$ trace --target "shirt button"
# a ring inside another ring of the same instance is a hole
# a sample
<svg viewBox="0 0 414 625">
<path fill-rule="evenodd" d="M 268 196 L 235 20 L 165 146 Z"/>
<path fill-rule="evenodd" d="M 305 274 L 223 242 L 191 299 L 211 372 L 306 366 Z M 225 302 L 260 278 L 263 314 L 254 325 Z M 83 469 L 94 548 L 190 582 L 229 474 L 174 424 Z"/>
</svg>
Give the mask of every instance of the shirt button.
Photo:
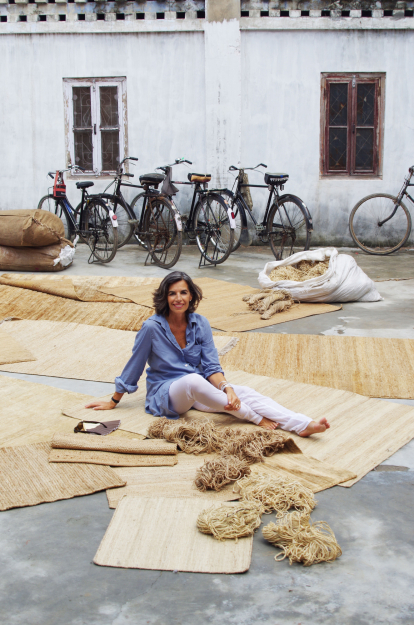
<svg viewBox="0 0 414 625">
<path fill-rule="evenodd" d="M 185 367 L 188 367 L 188 364 L 185 364 Z"/>
</svg>

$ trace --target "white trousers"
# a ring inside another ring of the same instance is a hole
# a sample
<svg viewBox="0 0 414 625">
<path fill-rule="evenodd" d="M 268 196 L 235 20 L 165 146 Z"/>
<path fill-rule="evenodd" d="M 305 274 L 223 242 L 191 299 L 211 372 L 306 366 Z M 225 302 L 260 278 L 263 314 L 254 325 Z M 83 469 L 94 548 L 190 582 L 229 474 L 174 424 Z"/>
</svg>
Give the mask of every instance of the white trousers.
<svg viewBox="0 0 414 625">
<path fill-rule="evenodd" d="M 169 396 L 173 410 L 181 414 L 192 408 L 206 412 L 224 412 L 240 419 L 250 421 L 258 425 L 263 417 L 278 423 L 282 429 L 300 434 L 312 420 L 303 414 L 293 412 L 277 403 L 270 398 L 262 395 L 249 387 L 234 385 L 234 390 L 241 402 L 240 410 L 234 411 L 223 410 L 228 403 L 227 394 L 216 388 L 199 374 L 188 374 L 173 382 L 169 390 Z"/>
</svg>

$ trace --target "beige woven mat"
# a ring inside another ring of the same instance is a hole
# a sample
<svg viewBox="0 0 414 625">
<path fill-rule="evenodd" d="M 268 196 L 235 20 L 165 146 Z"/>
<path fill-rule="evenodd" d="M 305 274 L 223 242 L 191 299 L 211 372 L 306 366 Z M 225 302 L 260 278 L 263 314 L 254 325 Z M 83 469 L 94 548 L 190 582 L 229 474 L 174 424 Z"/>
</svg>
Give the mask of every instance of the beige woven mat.
<svg viewBox="0 0 414 625">
<path fill-rule="evenodd" d="M 53 448 L 62 449 L 98 451 L 115 452 L 123 454 L 177 455 L 177 444 L 160 439 L 148 440 L 128 440 L 106 436 L 87 435 L 76 433 L 55 433 L 50 444 Z"/>
<path fill-rule="evenodd" d="M 0 365 L 5 364 L 24 362 L 37 360 L 32 353 L 10 335 L 6 332 L 3 332 L 0 328 Z"/>
<path fill-rule="evenodd" d="M 97 552 L 93 563 L 103 566 L 160 570 L 173 570 L 206 573 L 242 573 L 250 568 L 253 537 L 240 538 L 237 542 L 233 540 L 219 541 L 198 531 L 196 525 L 197 518 L 206 505 L 204 501 L 190 498 L 169 499 L 165 498 L 150 499 L 128 495 L 123 498 L 114 515 Z"/>
<path fill-rule="evenodd" d="M 37 360 L 29 363 L 20 363 L 0 366 L 0 370 L 12 372 L 108 382 L 114 382 L 116 376 L 120 375 L 131 355 L 136 333 L 90 325 L 48 321 L 17 320 L 4 322 L 1 330 L 22 343 L 33 353 Z M 236 345 L 238 339 L 225 335 L 215 337 L 214 341 L 219 353 L 226 353 Z"/>
<path fill-rule="evenodd" d="M 24 381 L 0 375 L 0 394 L 1 398 L 0 421 L 0 447 L 11 446 L 50 441 L 55 431 L 72 433 L 76 423 L 72 418 L 62 415 L 61 410 L 64 405 L 80 402 L 84 404 L 93 399 L 89 396 L 71 392 L 40 384 Z M 117 430 L 108 436 L 112 437 L 144 438 L 139 434 Z"/>
<path fill-rule="evenodd" d="M 325 304 L 299 304 L 289 310 L 278 314 L 268 320 L 262 320 L 257 312 L 250 312 L 246 303 L 241 300 L 243 296 L 260 290 L 246 286 L 209 278 L 200 278 L 195 281 L 201 288 L 203 292 L 203 298 L 196 312 L 207 317 L 212 327 L 225 331 L 237 331 L 241 332 L 265 327 L 314 315 L 340 310 L 342 306 L 336 306 Z M 104 287 L 100 289 L 103 293 L 110 294 L 125 298 L 144 306 L 152 307 L 152 293 L 154 289 L 154 284 L 150 285 L 109 287 Z"/>
<path fill-rule="evenodd" d="M 49 462 L 76 463 L 96 464 L 114 467 L 143 467 L 174 466 L 177 462 L 177 457 L 173 455 L 137 454 L 129 453 L 117 453 L 102 451 L 92 451 L 80 449 L 52 449 L 49 456 Z"/>
<path fill-rule="evenodd" d="M 50 464 L 48 458 L 51 448 L 48 443 L 37 443 L 37 444 L 12 447 L 0 448 L 0 510 L 6 510 L 11 508 L 28 506 L 70 498 L 120 486 L 125 482 L 109 467 L 94 465 L 66 464 Z"/>
<path fill-rule="evenodd" d="M 222 358 L 221 363 L 224 369 L 242 369 L 250 373 L 346 390 L 372 397 L 395 398 L 414 398 L 414 340 L 333 336 L 268 334 L 262 333 L 238 334 L 239 341 L 233 350 Z"/>
<path fill-rule="evenodd" d="M 108 490 L 107 495 L 109 507 L 116 508 L 119 502 L 124 495 L 128 494 L 150 497 L 178 498 L 183 497 L 197 498 L 205 500 L 206 506 L 215 501 L 228 501 L 238 499 L 239 495 L 234 493 L 232 484 L 227 485 L 220 491 L 211 491 L 201 492 L 195 487 L 194 482 L 196 472 L 205 462 L 217 456 L 217 454 L 207 454 L 197 455 L 178 453 L 178 463 L 173 467 L 161 467 L 115 468 L 114 471 L 127 483 L 125 487 Z"/>
</svg>

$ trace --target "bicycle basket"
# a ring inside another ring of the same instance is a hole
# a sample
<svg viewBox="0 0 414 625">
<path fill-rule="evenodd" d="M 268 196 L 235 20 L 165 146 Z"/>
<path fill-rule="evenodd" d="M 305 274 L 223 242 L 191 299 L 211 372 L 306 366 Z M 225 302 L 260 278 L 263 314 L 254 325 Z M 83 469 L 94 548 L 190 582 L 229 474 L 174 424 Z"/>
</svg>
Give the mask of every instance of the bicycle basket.
<svg viewBox="0 0 414 625">
<path fill-rule="evenodd" d="M 56 198 L 66 197 L 66 185 L 63 178 L 63 174 L 61 172 L 57 171 L 55 177 L 53 189 L 53 196 Z"/>
</svg>

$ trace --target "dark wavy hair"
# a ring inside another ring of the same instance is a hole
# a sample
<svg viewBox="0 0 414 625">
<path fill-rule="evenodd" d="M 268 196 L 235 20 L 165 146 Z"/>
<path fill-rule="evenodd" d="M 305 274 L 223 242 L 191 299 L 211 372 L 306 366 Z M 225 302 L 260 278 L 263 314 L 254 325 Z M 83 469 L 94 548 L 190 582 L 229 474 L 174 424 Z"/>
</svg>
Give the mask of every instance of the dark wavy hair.
<svg viewBox="0 0 414 625">
<path fill-rule="evenodd" d="M 196 309 L 203 296 L 201 290 L 186 273 L 179 271 L 175 271 L 170 273 L 164 278 L 159 286 L 153 293 L 153 302 L 156 314 L 167 317 L 169 313 L 168 295 L 171 285 L 179 281 L 184 280 L 187 284 L 192 298 L 187 309 L 186 314 L 193 313 Z"/>
</svg>

